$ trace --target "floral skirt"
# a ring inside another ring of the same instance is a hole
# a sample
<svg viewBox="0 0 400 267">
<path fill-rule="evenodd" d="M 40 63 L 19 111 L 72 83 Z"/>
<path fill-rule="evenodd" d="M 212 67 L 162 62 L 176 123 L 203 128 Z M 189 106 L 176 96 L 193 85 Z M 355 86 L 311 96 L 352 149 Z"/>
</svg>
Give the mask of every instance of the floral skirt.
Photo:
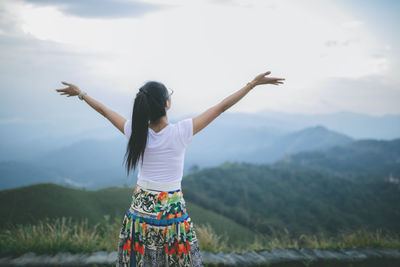
<svg viewBox="0 0 400 267">
<path fill-rule="evenodd" d="M 119 267 L 142 266 L 140 267 L 154 266 L 162 266 L 191 267 L 204 266 L 199 248 L 195 231 L 191 219 L 186 212 L 185 203 L 181 189 L 175 191 L 163 192 L 146 189 L 140 185 L 136 185 L 133 193 L 131 206 L 124 216 L 119 236 L 117 262 L 115 266 Z"/>
</svg>

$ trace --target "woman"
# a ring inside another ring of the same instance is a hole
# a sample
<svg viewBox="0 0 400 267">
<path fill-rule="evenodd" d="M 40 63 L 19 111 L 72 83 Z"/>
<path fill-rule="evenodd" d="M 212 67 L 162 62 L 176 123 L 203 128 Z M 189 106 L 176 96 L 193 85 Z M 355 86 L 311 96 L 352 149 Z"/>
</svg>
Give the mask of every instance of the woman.
<svg viewBox="0 0 400 267">
<path fill-rule="evenodd" d="M 271 73 L 268 71 L 257 76 L 245 86 L 198 116 L 181 120 L 176 123 L 169 123 L 166 112 L 171 106 L 171 92 L 161 83 L 154 81 L 149 81 L 140 88 L 136 96 L 133 107 L 132 118 L 127 120 L 123 117 L 86 94 L 73 84 L 61 82 L 69 87 L 62 89 L 56 89 L 61 95 L 78 96 L 105 117 L 121 131 L 127 138 L 127 148 L 125 156 L 128 175 L 131 169 L 135 170 L 137 165 L 140 165 L 138 172 L 138 180 L 133 192 L 131 206 L 124 216 L 119 234 L 118 255 L 116 266 L 204 266 L 199 249 L 195 230 L 186 209 L 181 188 L 181 182 L 183 171 L 185 150 L 192 137 L 207 126 L 208 124 L 242 98 L 257 85 L 266 84 L 278 85 L 283 83 L 281 78 L 264 77 Z"/>
</svg>

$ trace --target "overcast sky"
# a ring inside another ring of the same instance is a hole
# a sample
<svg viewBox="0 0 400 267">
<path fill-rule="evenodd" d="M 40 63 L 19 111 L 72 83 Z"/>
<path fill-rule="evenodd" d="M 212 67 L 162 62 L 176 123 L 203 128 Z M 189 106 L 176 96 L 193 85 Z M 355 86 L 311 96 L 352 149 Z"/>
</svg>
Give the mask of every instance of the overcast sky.
<svg viewBox="0 0 400 267">
<path fill-rule="evenodd" d="M 270 76 L 286 78 L 285 85 L 265 85 L 257 87 L 228 111 L 233 112 L 257 112 L 265 109 L 293 113 L 328 113 L 340 111 L 351 111 L 374 115 L 400 113 L 400 78 L 398 74 L 400 55 L 399 51 L 400 1 L 378 1 L 278 0 L 246 1 L 214 0 L 192 1 L 176 0 L 125 1 L 92 0 L 80 1 L 58 0 L 1 0 L 0 5 L 0 86 L 2 93 L 0 123 L 29 122 L 44 122 L 61 123 L 65 120 L 92 120 L 95 126 L 105 122 L 91 108 L 78 98 L 59 95 L 54 89 L 66 87 L 59 82 L 65 81 L 75 84 L 99 101 L 124 116 L 130 116 L 134 97 L 140 86 L 149 80 L 159 81 L 175 91 L 169 116 L 176 117 L 199 113 L 239 89 L 261 72 L 272 71 Z"/>
</svg>

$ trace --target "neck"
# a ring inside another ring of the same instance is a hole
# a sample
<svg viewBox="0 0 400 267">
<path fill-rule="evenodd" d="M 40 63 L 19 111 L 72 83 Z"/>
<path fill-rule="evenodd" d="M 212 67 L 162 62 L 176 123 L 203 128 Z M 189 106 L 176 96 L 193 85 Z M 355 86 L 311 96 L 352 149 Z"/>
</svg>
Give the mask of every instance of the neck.
<svg viewBox="0 0 400 267">
<path fill-rule="evenodd" d="M 155 122 L 153 123 L 149 123 L 149 126 L 152 128 L 161 128 L 166 125 L 168 124 L 168 119 L 166 115 L 162 117 Z"/>
</svg>

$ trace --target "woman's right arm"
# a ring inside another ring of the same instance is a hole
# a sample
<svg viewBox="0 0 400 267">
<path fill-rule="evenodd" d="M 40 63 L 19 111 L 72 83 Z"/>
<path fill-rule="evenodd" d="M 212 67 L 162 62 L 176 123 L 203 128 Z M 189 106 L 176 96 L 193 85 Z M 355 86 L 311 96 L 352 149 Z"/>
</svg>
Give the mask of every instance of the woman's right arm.
<svg viewBox="0 0 400 267">
<path fill-rule="evenodd" d="M 193 118 L 193 135 L 200 131 L 204 128 L 217 117 L 236 103 L 241 99 L 251 90 L 257 85 L 266 84 L 273 84 L 278 85 L 284 83 L 280 80 L 286 80 L 282 78 L 263 77 L 271 73 L 269 71 L 256 76 L 251 82 L 250 82 L 245 86 L 229 96 L 225 98 L 218 104 L 208 109 L 199 115 Z"/>
<path fill-rule="evenodd" d="M 106 118 L 118 129 L 124 134 L 124 127 L 125 123 L 127 120 L 122 116 L 116 112 L 106 107 L 105 105 L 86 94 L 86 95 L 83 96 L 83 100 L 90 106 L 95 110 Z M 61 92 L 61 95 L 67 95 L 67 97 L 80 95 L 79 94 L 82 92 L 79 88 L 79 87 L 73 84 L 65 82 L 61 82 L 69 87 L 61 89 L 56 89 L 57 92 Z"/>
</svg>

